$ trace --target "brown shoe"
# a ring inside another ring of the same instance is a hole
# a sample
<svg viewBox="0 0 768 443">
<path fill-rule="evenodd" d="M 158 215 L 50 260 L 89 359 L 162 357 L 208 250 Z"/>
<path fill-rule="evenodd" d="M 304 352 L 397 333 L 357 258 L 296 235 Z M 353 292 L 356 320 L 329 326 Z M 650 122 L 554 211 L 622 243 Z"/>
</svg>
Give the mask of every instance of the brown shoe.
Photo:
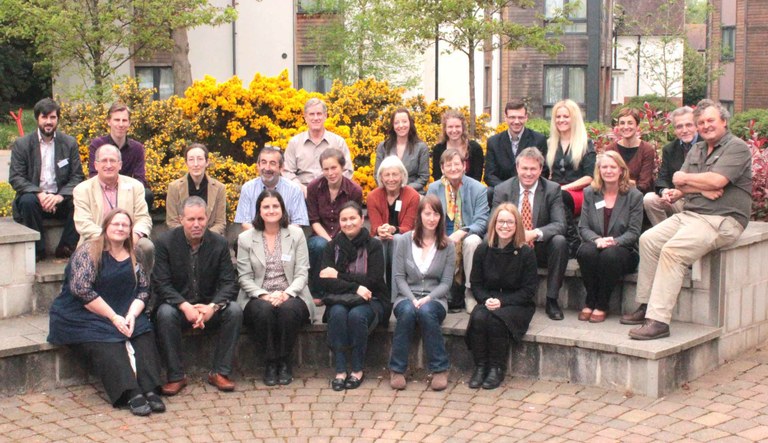
<svg viewBox="0 0 768 443">
<path fill-rule="evenodd" d="M 629 335 L 632 339 L 641 340 L 651 340 L 670 336 L 669 325 L 652 319 L 647 319 L 643 326 L 629 330 Z"/>
<path fill-rule="evenodd" d="M 406 388 L 407 384 L 404 374 L 398 373 L 390 370 L 390 385 L 392 389 L 399 390 L 403 390 Z"/>
<path fill-rule="evenodd" d="M 630 325 L 641 325 L 645 323 L 645 317 L 647 308 L 647 304 L 641 304 L 635 311 L 629 314 L 626 314 L 621 317 L 620 322 L 621 324 Z"/>
<path fill-rule="evenodd" d="M 448 371 L 433 373 L 432 379 L 430 385 L 431 389 L 435 391 L 441 391 L 446 389 L 448 384 Z"/>
<path fill-rule="evenodd" d="M 607 313 L 603 311 L 595 310 L 590 314 L 589 321 L 591 323 L 599 323 L 604 322 L 607 316 Z"/>
<path fill-rule="evenodd" d="M 187 384 L 187 380 L 186 376 L 179 380 L 169 382 L 162 386 L 161 389 L 162 394 L 166 396 L 173 396 L 179 393 Z"/>
<path fill-rule="evenodd" d="M 235 383 L 231 381 L 228 377 L 222 374 L 216 373 L 209 373 L 208 378 L 208 383 L 214 386 L 221 391 L 233 391 L 235 388 Z"/>
<path fill-rule="evenodd" d="M 588 321 L 593 311 L 590 309 L 585 307 L 580 312 L 578 316 L 578 320 L 581 321 Z"/>
</svg>

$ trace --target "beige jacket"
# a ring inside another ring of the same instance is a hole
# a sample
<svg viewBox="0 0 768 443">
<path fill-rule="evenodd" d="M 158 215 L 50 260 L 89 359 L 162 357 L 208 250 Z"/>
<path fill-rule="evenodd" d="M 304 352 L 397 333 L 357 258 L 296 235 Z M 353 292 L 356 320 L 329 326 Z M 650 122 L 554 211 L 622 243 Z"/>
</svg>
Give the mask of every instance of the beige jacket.
<svg viewBox="0 0 768 443">
<path fill-rule="evenodd" d="M 208 229 L 215 233 L 225 236 L 227 223 L 226 214 L 226 189 L 224 185 L 206 174 L 208 183 L 207 196 L 207 204 L 206 213 L 208 217 Z M 188 178 L 188 173 L 184 176 L 170 183 L 168 187 L 166 202 L 166 224 L 171 229 L 180 226 L 179 217 L 180 214 L 179 209 L 184 200 L 189 197 Z"/>
<path fill-rule="evenodd" d="M 77 185 L 73 192 L 74 214 L 75 227 L 80 236 L 80 243 L 94 239 L 102 233 L 101 227 L 103 220 L 104 195 L 97 175 Z M 133 220 L 133 231 L 149 237 L 152 229 L 152 220 L 149 214 L 145 199 L 144 186 L 138 180 L 122 175 L 118 176 L 117 206 L 127 211 Z"/>
</svg>

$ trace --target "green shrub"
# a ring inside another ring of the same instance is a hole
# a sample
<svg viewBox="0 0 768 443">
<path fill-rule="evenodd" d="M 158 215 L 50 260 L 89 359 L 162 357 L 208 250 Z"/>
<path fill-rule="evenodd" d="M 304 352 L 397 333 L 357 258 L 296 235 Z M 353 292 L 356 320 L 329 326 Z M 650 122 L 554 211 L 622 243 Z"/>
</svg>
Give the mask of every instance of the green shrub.
<svg viewBox="0 0 768 443">
<path fill-rule="evenodd" d="M 679 106 L 673 101 L 657 95 L 651 94 L 649 95 L 637 96 L 629 99 L 626 104 L 618 108 L 612 112 L 612 119 L 615 120 L 618 118 L 618 114 L 621 109 L 627 107 L 636 109 L 642 111 L 645 109 L 645 103 L 648 103 L 649 106 L 656 111 L 665 114 L 671 112 Z"/>
<path fill-rule="evenodd" d="M 8 217 L 12 215 L 12 204 L 15 194 L 10 184 L 6 182 L 0 182 L 0 217 Z"/>
<path fill-rule="evenodd" d="M 768 109 L 753 109 L 733 115 L 729 125 L 731 131 L 737 136 L 744 139 L 748 139 L 750 136 L 750 122 L 754 120 L 754 125 L 753 130 L 762 136 L 768 135 Z"/>
</svg>

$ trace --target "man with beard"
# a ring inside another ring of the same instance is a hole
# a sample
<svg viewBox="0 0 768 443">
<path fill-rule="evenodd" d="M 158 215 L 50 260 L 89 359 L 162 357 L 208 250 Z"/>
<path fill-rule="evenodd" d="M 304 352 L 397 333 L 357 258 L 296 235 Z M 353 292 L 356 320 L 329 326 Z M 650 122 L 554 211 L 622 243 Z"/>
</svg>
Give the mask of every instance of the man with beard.
<svg viewBox="0 0 768 443">
<path fill-rule="evenodd" d="M 45 258 L 45 246 L 43 226 L 43 218 L 54 218 L 64 220 L 64 230 L 55 252 L 56 258 L 68 258 L 74 250 L 79 239 L 73 220 L 73 190 L 84 178 L 78 147 L 75 138 L 56 131 L 60 112 L 60 106 L 49 97 L 39 101 L 34 108 L 34 115 L 38 125 L 38 130 L 16 140 L 13 145 L 9 175 L 9 181 L 16 193 L 13 205 L 13 214 L 14 220 L 40 233 L 40 239 L 36 241 L 35 248 L 37 262 Z"/>
<path fill-rule="evenodd" d="M 236 211 L 234 222 L 242 224 L 243 230 L 250 229 L 256 213 L 255 202 L 264 189 L 276 190 L 284 200 L 289 217 L 290 223 L 300 226 L 309 226 L 307 210 L 302 189 L 296 184 L 281 176 L 284 164 L 283 153 L 278 147 L 264 146 L 259 153 L 257 166 L 259 170 L 259 177 L 245 183 L 242 187 L 240 197 Z"/>
</svg>

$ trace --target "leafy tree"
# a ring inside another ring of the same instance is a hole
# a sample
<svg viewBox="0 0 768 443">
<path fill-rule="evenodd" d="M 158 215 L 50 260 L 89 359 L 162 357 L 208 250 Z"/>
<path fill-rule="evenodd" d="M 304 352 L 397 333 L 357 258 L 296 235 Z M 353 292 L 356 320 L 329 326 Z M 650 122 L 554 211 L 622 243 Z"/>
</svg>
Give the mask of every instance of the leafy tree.
<svg viewBox="0 0 768 443">
<path fill-rule="evenodd" d="M 0 122 L 11 120 L 9 113 L 13 106 L 21 106 L 30 107 L 38 100 L 51 94 L 50 69 L 43 63 L 35 63 L 36 58 L 34 48 L 28 41 L 17 39 L 12 39 L 5 42 L 0 42 L 0 76 L 3 80 L 0 84 Z"/>
<path fill-rule="evenodd" d="M 700 53 L 693 48 L 686 42 L 683 63 L 684 76 L 683 79 L 683 103 L 686 105 L 694 105 L 702 99 L 706 97 L 709 71 L 706 61 L 706 55 Z M 719 72 L 713 72 L 712 75 L 719 76 Z"/>
<path fill-rule="evenodd" d="M 705 24 L 709 10 L 709 6 L 706 0 L 686 0 L 686 17 L 685 15 L 686 24 Z"/>
<path fill-rule="evenodd" d="M 561 26 L 568 22 L 563 18 L 569 11 L 564 11 L 557 17 L 531 25 L 520 24 L 502 18 L 509 8 L 531 8 L 535 6 L 535 0 L 393 0 L 398 12 L 403 41 L 423 50 L 437 40 L 446 43 L 449 51 L 457 51 L 466 55 L 469 63 L 470 136 L 474 136 L 476 131 L 475 64 L 476 51 L 480 49 L 493 50 L 502 47 L 513 50 L 523 47 L 530 47 L 552 56 L 562 51 L 564 47 L 557 38 L 562 32 Z"/>
<path fill-rule="evenodd" d="M 105 102 L 108 98 L 111 80 L 116 69 L 136 57 L 146 56 L 156 51 L 172 49 L 174 45 L 170 31 L 205 24 L 215 25 L 232 20 L 236 17 L 236 11 L 231 7 L 219 8 L 212 5 L 206 0 L 0 0 L 0 22 L 13 23 L 0 30 L 1 36 L 27 38 L 35 43 L 40 57 L 50 62 L 55 73 L 66 66 L 78 67 L 83 80 L 93 84 L 93 92 L 98 102 Z"/>
<path fill-rule="evenodd" d="M 306 13 L 321 14 L 326 18 L 321 24 L 314 26 L 310 35 L 309 48 L 317 53 L 318 57 L 325 65 L 324 73 L 327 77 L 340 80 L 347 85 L 358 80 L 371 77 L 381 80 L 388 80 L 398 86 L 414 86 L 418 79 L 415 73 L 416 54 L 404 50 L 398 43 L 397 33 L 392 31 L 398 28 L 398 13 L 393 2 L 389 0 L 318 0 L 305 8 Z"/>
</svg>

